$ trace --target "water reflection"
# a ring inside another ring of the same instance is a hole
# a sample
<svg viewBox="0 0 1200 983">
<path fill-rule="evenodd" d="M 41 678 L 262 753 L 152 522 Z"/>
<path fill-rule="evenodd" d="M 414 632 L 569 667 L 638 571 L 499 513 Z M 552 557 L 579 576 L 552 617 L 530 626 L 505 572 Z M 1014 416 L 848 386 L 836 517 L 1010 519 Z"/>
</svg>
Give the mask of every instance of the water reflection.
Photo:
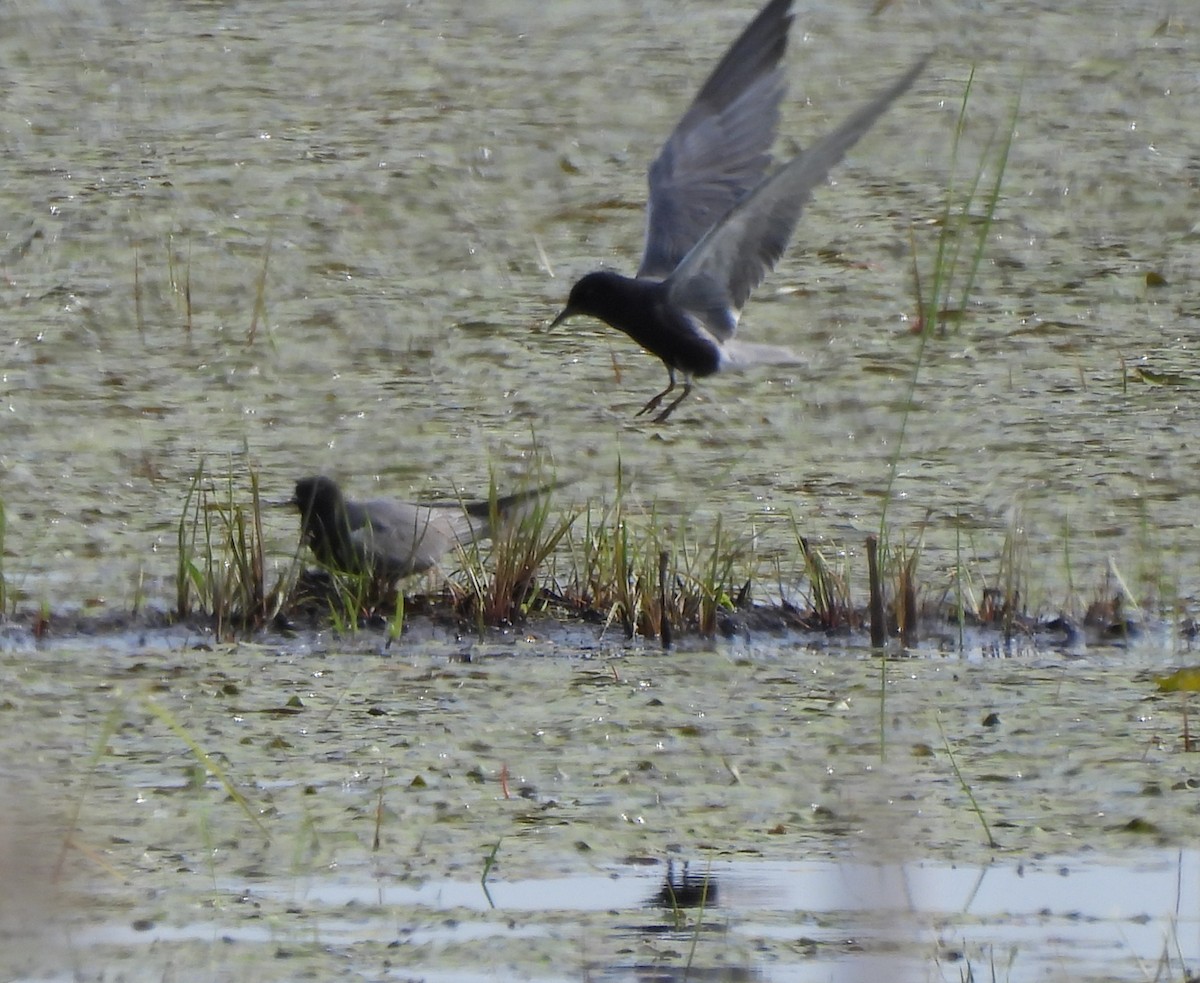
<svg viewBox="0 0 1200 983">
<path fill-rule="evenodd" d="M 672 910 L 696 908 L 703 909 L 719 904 L 719 881 L 708 864 L 698 872 L 691 871 L 688 861 L 678 866 L 672 860 L 668 862 L 662 885 L 658 891 L 646 902 L 647 906 L 664 907 Z"/>
<path fill-rule="evenodd" d="M 977 972 L 994 961 L 1011 981 L 1038 980 L 1055 967 L 1071 964 L 1077 978 L 1133 972 L 1139 964 L 1200 961 L 1200 851 L 1144 851 L 1128 856 L 1001 861 L 987 866 L 957 866 L 941 863 L 875 864 L 824 860 L 788 862 L 718 860 L 653 867 L 631 866 L 558 878 L 488 882 L 495 911 L 478 882 L 447 881 L 407 884 L 348 869 L 286 888 L 274 883 L 257 886 L 254 895 L 287 903 L 309 927 L 318 922 L 326 944 L 342 946 L 394 940 L 398 923 L 406 946 L 441 946 L 560 933 L 566 921 L 607 951 L 639 953 L 634 959 L 613 958 L 591 968 L 591 979 L 672 979 L 692 959 L 691 979 L 838 980 L 867 979 L 886 962 L 891 979 L 927 979 L 933 962 L 953 978 L 970 963 Z M 151 942 L 158 935 L 113 926 L 103 932 L 104 941 Z M 660 909 L 688 910 L 688 917 L 664 924 L 658 916 Z M 249 939 L 262 933 L 259 925 L 226 934 Z"/>
</svg>

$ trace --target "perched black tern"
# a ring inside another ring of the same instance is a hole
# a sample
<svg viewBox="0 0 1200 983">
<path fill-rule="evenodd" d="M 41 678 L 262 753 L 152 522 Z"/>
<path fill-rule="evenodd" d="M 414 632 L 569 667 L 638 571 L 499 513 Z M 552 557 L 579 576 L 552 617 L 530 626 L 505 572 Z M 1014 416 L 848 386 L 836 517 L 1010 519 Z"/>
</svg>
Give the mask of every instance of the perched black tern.
<svg viewBox="0 0 1200 983">
<path fill-rule="evenodd" d="M 371 575 L 380 580 L 393 581 L 432 568 L 452 549 L 492 536 L 491 503 L 487 499 L 462 504 L 424 505 L 382 498 L 361 502 L 346 499 L 336 481 L 322 475 L 297 480 L 293 503 L 301 514 L 301 534 L 322 566 L 342 572 Z M 513 519 L 520 510 L 551 490 L 556 484 L 497 498 L 496 513 L 502 519 Z"/>
<path fill-rule="evenodd" d="M 635 278 L 608 271 L 591 272 L 573 285 L 565 308 L 551 323 L 551 329 L 573 315 L 590 315 L 620 330 L 666 363 L 670 385 L 647 402 L 637 415 L 653 412 L 676 387 L 676 372 L 683 374 L 683 390 L 654 420 L 663 423 L 690 392 L 692 378 L 753 364 L 783 364 L 803 360 L 789 348 L 743 342 L 733 337 L 746 300 L 784 253 L 811 192 L 897 97 L 904 93 L 922 72 L 930 56 L 923 56 L 903 75 L 830 134 L 767 176 L 785 86 L 780 62 L 786 50 L 792 0 L 771 0 L 726 52 L 649 169 L 649 198 L 644 256 Z"/>
</svg>

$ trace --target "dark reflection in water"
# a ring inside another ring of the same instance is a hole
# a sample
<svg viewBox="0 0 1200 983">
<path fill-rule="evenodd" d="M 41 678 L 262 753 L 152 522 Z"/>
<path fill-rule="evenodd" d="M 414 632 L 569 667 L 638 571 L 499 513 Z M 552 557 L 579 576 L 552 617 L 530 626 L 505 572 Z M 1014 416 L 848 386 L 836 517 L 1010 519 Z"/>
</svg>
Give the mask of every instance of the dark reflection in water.
<svg viewBox="0 0 1200 983">
<path fill-rule="evenodd" d="M 647 906 L 667 908 L 673 910 L 693 908 L 702 909 L 713 907 L 719 903 L 718 879 L 708 865 L 702 872 L 692 872 L 687 861 L 677 868 L 674 861 L 669 861 L 662 886 L 647 902 Z"/>
<path fill-rule="evenodd" d="M 634 980 L 638 983 L 684 983 L 684 981 L 714 981 L 714 983 L 737 983 L 764 979 L 761 973 L 750 967 L 733 966 L 709 967 L 663 966 L 636 966 L 629 970 L 614 969 L 610 974 L 589 977 L 593 979 L 621 980 Z"/>
<path fill-rule="evenodd" d="M 693 871 L 687 861 L 678 864 L 669 860 L 660 888 L 644 902 L 645 907 L 665 909 L 675 915 L 664 922 L 657 921 L 640 927 L 642 935 L 655 936 L 683 945 L 700 937 L 708 937 L 725 932 L 728 926 L 716 918 L 719 901 L 719 881 L 710 864 L 705 864 L 703 870 Z M 652 983 L 681 983 L 685 980 L 726 981 L 730 983 L 765 979 L 753 964 L 712 965 L 693 965 L 690 959 L 679 960 L 672 945 L 658 960 L 628 966 L 610 965 L 604 972 L 607 979 L 630 979 Z M 687 909 L 693 910 L 690 918 L 684 914 Z"/>
<path fill-rule="evenodd" d="M 709 862 L 700 871 L 693 871 L 688 862 L 669 861 L 660 888 L 643 902 L 646 908 L 664 909 L 675 915 L 670 919 L 637 926 L 636 931 L 643 936 L 657 936 L 670 946 L 654 960 L 631 965 L 613 964 L 602 970 L 603 978 L 671 983 L 686 980 L 737 981 L 759 980 L 765 978 L 753 965 L 736 962 L 731 965 L 711 966 L 693 965 L 690 959 L 679 960 L 677 949 L 681 945 L 724 933 L 728 928 L 723 920 L 716 920 L 716 910 L 719 904 L 719 882 Z M 690 909 L 691 917 L 684 913 Z"/>
</svg>

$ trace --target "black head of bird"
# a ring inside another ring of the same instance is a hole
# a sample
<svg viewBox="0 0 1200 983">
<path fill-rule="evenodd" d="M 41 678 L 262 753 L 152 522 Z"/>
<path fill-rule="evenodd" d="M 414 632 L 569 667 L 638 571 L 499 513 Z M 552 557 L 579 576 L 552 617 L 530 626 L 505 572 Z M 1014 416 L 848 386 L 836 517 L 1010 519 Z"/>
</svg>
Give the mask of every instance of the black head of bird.
<svg viewBox="0 0 1200 983">
<path fill-rule="evenodd" d="M 354 530 L 348 510 L 348 504 L 340 488 L 333 479 L 320 475 L 297 480 L 292 502 L 301 514 L 301 536 L 321 565 L 345 572 L 362 572 L 363 564 L 355 549 Z"/>
</svg>

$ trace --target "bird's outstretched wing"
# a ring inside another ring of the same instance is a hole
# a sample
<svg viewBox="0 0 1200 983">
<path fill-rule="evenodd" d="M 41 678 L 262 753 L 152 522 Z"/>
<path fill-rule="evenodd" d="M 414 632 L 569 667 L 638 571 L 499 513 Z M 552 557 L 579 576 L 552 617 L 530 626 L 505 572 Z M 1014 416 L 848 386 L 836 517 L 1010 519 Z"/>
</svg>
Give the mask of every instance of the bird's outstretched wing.
<svg viewBox="0 0 1200 983">
<path fill-rule="evenodd" d="M 791 0 L 774 0 L 766 5 L 731 46 L 712 73 L 650 167 L 646 241 L 638 277 L 666 278 L 712 226 L 752 189 L 760 183 L 772 160 L 769 151 L 774 141 L 785 84 L 779 64 L 786 50 L 788 31 L 792 21 Z"/>
<path fill-rule="evenodd" d="M 922 72 L 931 55 L 927 54 L 917 61 L 906 73 L 823 139 L 782 166 L 736 206 L 696 244 L 667 279 L 669 301 L 694 313 L 720 339 L 732 336 L 739 313 L 753 289 L 757 287 L 785 251 L 813 188 L 823 182 L 830 171 L 898 96 L 904 93 Z"/>
</svg>

